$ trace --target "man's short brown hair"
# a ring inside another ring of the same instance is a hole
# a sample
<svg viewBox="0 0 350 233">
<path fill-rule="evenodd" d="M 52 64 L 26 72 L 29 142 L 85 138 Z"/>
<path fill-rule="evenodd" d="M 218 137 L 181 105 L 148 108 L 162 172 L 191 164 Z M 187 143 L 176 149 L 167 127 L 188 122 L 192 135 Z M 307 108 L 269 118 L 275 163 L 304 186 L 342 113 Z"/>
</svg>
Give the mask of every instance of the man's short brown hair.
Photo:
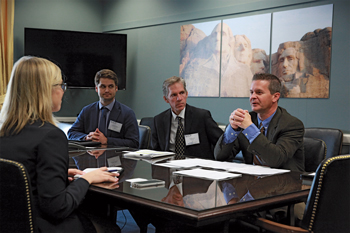
<svg viewBox="0 0 350 233">
<path fill-rule="evenodd" d="M 280 93 L 281 93 L 282 89 L 282 85 L 280 80 L 279 79 L 279 78 L 272 74 L 266 73 L 258 73 L 260 74 L 255 74 L 252 79 L 252 81 L 260 80 L 264 80 L 269 81 L 269 87 L 268 87 L 271 94 Z"/>
<path fill-rule="evenodd" d="M 95 84 L 97 87 L 101 78 L 106 78 L 114 80 L 116 86 L 118 86 L 118 79 L 116 73 L 111 70 L 107 69 L 103 69 L 99 71 L 98 71 L 95 76 Z"/>
</svg>

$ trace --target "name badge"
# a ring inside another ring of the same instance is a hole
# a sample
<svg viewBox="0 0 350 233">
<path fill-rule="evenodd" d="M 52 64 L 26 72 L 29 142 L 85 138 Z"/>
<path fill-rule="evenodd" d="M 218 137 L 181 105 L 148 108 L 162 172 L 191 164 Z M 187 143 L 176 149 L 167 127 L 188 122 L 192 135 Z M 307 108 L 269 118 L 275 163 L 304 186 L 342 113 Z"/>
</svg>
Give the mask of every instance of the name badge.
<svg viewBox="0 0 350 233">
<path fill-rule="evenodd" d="M 110 122 L 108 128 L 108 129 L 119 133 L 121 131 L 122 125 L 123 124 L 110 120 Z"/>
<path fill-rule="evenodd" d="M 198 133 L 193 133 L 195 134 L 191 134 L 185 135 L 185 140 L 186 146 L 198 144 L 200 143 L 199 141 L 199 137 Z"/>
</svg>

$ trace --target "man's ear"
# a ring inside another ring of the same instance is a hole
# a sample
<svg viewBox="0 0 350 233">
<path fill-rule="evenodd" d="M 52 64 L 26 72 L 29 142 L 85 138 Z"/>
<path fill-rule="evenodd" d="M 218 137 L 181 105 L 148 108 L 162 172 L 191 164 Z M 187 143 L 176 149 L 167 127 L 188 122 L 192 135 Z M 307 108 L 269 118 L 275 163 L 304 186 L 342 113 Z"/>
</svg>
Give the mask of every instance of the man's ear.
<svg viewBox="0 0 350 233">
<path fill-rule="evenodd" d="M 169 102 L 165 96 L 163 96 L 163 100 L 164 99 L 166 103 L 170 103 Z"/>
<path fill-rule="evenodd" d="M 98 88 L 95 84 L 95 90 L 98 94 Z"/>
<path fill-rule="evenodd" d="M 273 100 L 271 101 L 276 102 L 279 100 L 281 94 L 278 92 L 277 92 L 273 94 Z"/>
</svg>

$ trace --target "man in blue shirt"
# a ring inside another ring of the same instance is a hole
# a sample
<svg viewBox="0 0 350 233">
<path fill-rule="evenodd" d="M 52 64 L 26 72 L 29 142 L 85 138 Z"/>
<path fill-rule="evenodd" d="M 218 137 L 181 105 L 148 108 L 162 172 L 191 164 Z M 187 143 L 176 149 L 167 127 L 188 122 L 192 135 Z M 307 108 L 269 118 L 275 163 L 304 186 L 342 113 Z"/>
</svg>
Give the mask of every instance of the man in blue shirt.
<svg viewBox="0 0 350 233">
<path fill-rule="evenodd" d="M 278 106 L 278 101 L 281 95 L 282 85 L 279 79 L 275 75 L 263 73 L 265 74 L 254 74 L 252 84 L 250 90 L 250 101 L 252 112 L 239 108 L 233 111 L 229 118 L 229 123 L 224 133 L 217 142 L 214 154 L 216 160 L 227 161 L 231 161 L 241 150 L 243 155 L 245 163 L 299 171 L 304 171 L 304 150 L 303 146 L 304 126 L 300 120 L 290 115 L 285 109 Z"/>
<path fill-rule="evenodd" d="M 95 89 L 99 97 L 99 101 L 96 102 L 84 107 L 80 113 L 72 127 L 69 129 L 68 134 L 69 139 L 74 140 L 89 140 L 99 142 L 110 145 L 131 147 L 132 148 L 138 148 L 139 144 L 139 136 L 138 125 L 135 114 L 132 109 L 121 103 L 115 100 L 115 96 L 118 89 L 118 82 L 117 75 L 112 70 L 104 69 L 97 72 L 95 76 Z"/>
</svg>

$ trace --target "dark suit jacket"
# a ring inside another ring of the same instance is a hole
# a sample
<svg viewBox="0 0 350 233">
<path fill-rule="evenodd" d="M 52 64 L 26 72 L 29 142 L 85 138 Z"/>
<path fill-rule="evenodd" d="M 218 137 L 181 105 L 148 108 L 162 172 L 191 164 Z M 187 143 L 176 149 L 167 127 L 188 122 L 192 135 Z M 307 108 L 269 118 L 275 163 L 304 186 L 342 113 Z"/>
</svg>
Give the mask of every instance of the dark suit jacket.
<svg viewBox="0 0 350 233">
<path fill-rule="evenodd" d="M 31 124 L 27 124 L 19 134 L 0 138 L 0 157 L 20 162 L 25 166 L 28 172 L 30 179 L 33 196 L 33 211 L 37 220 L 37 225 L 41 232 L 54 232 L 58 231 L 66 226 L 70 226 L 75 232 L 74 228 L 75 224 L 79 224 L 79 219 L 75 217 L 75 210 L 83 200 L 90 184 L 84 179 L 78 179 L 69 184 L 68 181 L 68 163 L 69 159 L 67 138 L 63 131 L 57 127 L 49 123 L 42 124 L 39 120 Z"/>
<path fill-rule="evenodd" d="M 241 133 L 240 133 L 235 141 L 224 146 L 222 142 L 223 135 L 221 136 L 216 145 L 215 150 L 215 156 L 216 160 L 225 161 L 231 161 L 239 151 L 242 151 L 245 163 L 252 164 L 253 162 L 253 155 L 257 154 L 266 162 L 268 166 L 275 168 L 281 168 L 299 171 L 304 171 L 304 148 L 303 144 L 304 126 L 300 120 L 290 115 L 285 109 L 278 107 L 278 108 L 268 127 L 266 137 L 261 134 L 250 144 L 248 139 Z M 253 112 L 250 112 L 254 125 L 258 125 L 258 120 L 257 113 Z"/>
<path fill-rule="evenodd" d="M 133 148 L 138 148 L 139 144 L 139 133 L 137 120 L 133 110 L 117 101 L 116 100 L 114 106 L 110 113 L 108 122 L 107 129 L 111 120 L 123 124 L 120 132 L 113 131 L 108 129 L 106 137 L 108 138 L 108 144 L 119 146 L 125 146 Z M 99 102 L 95 102 L 83 108 L 72 127 L 69 129 L 68 134 L 69 139 L 74 140 L 83 140 L 89 133 L 94 131 L 98 128 L 99 110 Z"/>
<path fill-rule="evenodd" d="M 208 159 L 214 159 L 213 149 L 218 139 L 222 133 L 222 131 L 217 124 L 213 119 L 210 112 L 207 110 L 194 107 L 187 104 L 185 112 L 185 134 L 191 134 L 198 133 L 199 137 L 199 144 L 192 145 L 186 146 L 184 154 L 186 155 L 198 157 Z M 154 150 L 165 151 L 169 151 L 169 147 L 171 124 L 171 108 L 165 111 L 154 117 L 154 130 L 152 133 L 152 142 Z"/>
</svg>

